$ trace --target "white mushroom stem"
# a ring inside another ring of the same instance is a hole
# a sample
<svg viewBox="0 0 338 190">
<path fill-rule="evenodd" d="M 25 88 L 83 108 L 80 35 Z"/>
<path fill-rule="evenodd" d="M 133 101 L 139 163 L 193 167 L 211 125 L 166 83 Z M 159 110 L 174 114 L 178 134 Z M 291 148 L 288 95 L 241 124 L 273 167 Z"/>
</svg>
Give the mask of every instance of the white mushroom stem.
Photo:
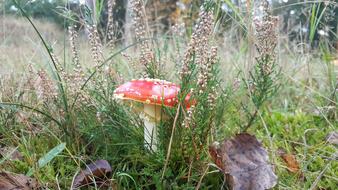
<svg viewBox="0 0 338 190">
<path fill-rule="evenodd" d="M 158 121 L 160 119 L 161 115 L 161 106 L 149 104 L 144 104 L 144 114 L 145 112 L 144 123 L 145 126 L 144 131 L 144 136 L 145 146 L 149 149 L 155 151 L 157 151 L 158 136 L 158 132 L 156 126 L 156 121 Z"/>
</svg>

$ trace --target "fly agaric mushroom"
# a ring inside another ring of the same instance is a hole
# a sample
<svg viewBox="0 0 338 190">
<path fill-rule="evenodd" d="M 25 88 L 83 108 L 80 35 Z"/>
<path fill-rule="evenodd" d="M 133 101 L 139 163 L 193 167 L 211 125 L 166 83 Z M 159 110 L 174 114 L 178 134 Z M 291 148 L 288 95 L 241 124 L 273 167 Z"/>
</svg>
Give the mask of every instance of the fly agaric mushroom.
<svg viewBox="0 0 338 190">
<path fill-rule="evenodd" d="M 179 86 L 173 83 L 164 80 L 154 79 L 141 79 L 137 80 L 133 80 L 122 85 L 115 89 L 114 94 L 115 99 L 130 100 L 138 102 L 143 103 L 143 111 L 144 115 L 149 117 L 143 117 L 145 126 L 144 133 L 145 146 L 154 151 L 158 150 L 157 149 L 157 138 L 156 121 L 160 120 L 162 106 L 171 107 L 177 105 L 178 101 L 177 96 L 180 90 Z M 190 96 L 189 93 L 186 97 L 185 102 L 188 109 L 190 106 L 189 102 Z"/>
</svg>

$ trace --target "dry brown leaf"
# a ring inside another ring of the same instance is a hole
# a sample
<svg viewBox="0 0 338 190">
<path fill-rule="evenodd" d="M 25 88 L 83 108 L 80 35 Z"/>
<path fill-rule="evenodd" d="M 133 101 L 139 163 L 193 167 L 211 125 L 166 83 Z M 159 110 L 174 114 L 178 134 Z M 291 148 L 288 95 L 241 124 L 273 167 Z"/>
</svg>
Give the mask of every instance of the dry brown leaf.
<svg viewBox="0 0 338 190">
<path fill-rule="evenodd" d="M 298 173 L 300 170 L 299 164 L 295 156 L 296 155 L 290 154 L 289 154 L 283 153 L 285 154 L 281 154 L 281 158 L 283 159 L 286 164 L 288 170 L 293 173 Z"/>
<path fill-rule="evenodd" d="M 326 140 L 328 143 L 338 145 L 338 132 L 334 131 L 331 132 L 327 135 Z"/>
<path fill-rule="evenodd" d="M 2 157 L 6 157 L 10 160 L 23 160 L 23 156 L 22 155 L 17 149 L 18 148 L 12 147 L 2 147 L 4 148 L 0 148 L 0 154 Z"/>
<path fill-rule="evenodd" d="M 97 187 L 106 187 L 110 185 L 109 179 L 112 173 L 112 170 L 110 164 L 105 160 L 98 160 L 86 166 L 86 169 L 83 170 L 79 172 L 79 173 L 75 178 L 72 187 L 76 189 L 77 188 L 96 184 Z"/>
<path fill-rule="evenodd" d="M 268 162 L 268 156 L 267 151 L 263 148 L 261 143 L 257 140 L 255 136 L 250 135 L 246 133 L 236 135 L 233 139 L 225 139 L 222 144 L 215 142 L 209 149 L 210 154 L 214 161 L 217 166 L 224 172 L 225 176 L 229 182 L 231 189 L 236 190 L 262 190 L 269 189 L 275 186 L 277 182 L 277 177 L 274 173 L 271 166 Z"/>
<path fill-rule="evenodd" d="M 3 172 L 0 172 L 0 190 L 34 190 L 38 189 L 38 183 L 36 180 L 21 174 L 17 174 L 11 173 L 5 171 L 1 171 Z"/>
</svg>

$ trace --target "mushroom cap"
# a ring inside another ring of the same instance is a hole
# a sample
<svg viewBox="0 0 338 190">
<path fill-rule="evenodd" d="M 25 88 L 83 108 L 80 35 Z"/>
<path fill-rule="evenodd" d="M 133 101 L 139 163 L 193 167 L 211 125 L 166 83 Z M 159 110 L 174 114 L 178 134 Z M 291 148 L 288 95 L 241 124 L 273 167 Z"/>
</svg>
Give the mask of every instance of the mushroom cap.
<svg viewBox="0 0 338 190">
<path fill-rule="evenodd" d="M 161 105 L 169 107 L 177 106 L 178 100 L 177 96 L 180 90 L 180 87 L 174 83 L 163 80 L 155 79 L 137 79 L 139 80 L 134 80 L 125 83 L 116 88 L 114 92 L 114 97 L 118 99 L 131 100 L 147 104 Z M 188 109 L 191 104 L 189 100 L 191 96 L 188 94 L 185 99 L 185 103 Z"/>
</svg>

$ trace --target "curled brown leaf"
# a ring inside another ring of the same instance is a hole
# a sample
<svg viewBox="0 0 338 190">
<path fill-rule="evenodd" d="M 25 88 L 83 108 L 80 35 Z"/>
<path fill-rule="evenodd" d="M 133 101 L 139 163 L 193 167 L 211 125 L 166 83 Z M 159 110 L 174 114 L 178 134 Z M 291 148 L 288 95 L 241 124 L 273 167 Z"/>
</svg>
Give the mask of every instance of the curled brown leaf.
<svg viewBox="0 0 338 190">
<path fill-rule="evenodd" d="M 18 148 L 12 147 L 3 147 L 1 148 L 0 149 L 0 155 L 3 157 L 5 157 L 9 159 L 10 160 L 23 160 L 23 157 L 21 153 L 16 149 Z"/>
<path fill-rule="evenodd" d="M 271 166 L 268 162 L 268 156 L 267 152 L 263 147 L 261 143 L 257 140 L 255 136 L 250 135 L 246 133 L 236 135 L 233 139 L 226 139 L 220 144 L 216 142 L 212 144 L 209 149 L 210 154 L 215 163 L 223 172 L 232 190 L 262 190 L 269 189 L 275 186 L 277 182 L 277 177 L 274 173 Z"/>
<path fill-rule="evenodd" d="M 1 171 L 0 174 L 0 190 L 36 190 L 39 188 L 38 183 L 35 179 L 31 178 L 21 174 L 16 174 L 4 171 Z"/>
<path fill-rule="evenodd" d="M 281 155 L 282 158 L 286 164 L 288 170 L 293 173 L 298 173 L 300 170 L 299 164 L 295 156 L 296 155 L 290 154 L 286 154 L 286 153 Z"/>
<path fill-rule="evenodd" d="M 86 165 L 86 169 L 80 171 L 75 178 L 72 185 L 73 189 L 78 189 L 78 188 L 95 184 L 98 188 L 105 187 L 109 186 L 110 182 L 108 181 L 112 174 L 112 169 L 109 163 L 105 160 L 98 160 L 93 163 Z"/>
</svg>

